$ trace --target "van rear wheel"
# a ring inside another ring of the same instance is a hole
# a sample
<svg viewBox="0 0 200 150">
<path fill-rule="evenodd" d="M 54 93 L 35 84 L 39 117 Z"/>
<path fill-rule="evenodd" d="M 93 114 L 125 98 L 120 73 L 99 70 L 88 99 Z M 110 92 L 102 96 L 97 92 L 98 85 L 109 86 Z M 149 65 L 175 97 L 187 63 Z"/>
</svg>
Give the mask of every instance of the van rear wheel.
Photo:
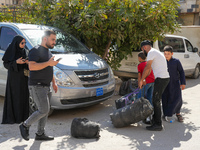
<svg viewBox="0 0 200 150">
<path fill-rule="evenodd" d="M 195 69 L 192 77 L 195 79 L 197 79 L 199 76 L 200 71 L 199 66 L 198 64 Z"/>
</svg>

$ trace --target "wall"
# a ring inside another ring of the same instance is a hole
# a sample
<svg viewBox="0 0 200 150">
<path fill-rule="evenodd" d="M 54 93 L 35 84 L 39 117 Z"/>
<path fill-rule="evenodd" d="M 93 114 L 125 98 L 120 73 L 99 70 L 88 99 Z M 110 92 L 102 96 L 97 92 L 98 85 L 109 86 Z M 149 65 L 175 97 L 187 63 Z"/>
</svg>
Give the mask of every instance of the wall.
<svg viewBox="0 0 200 150">
<path fill-rule="evenodd" d="M 198 48 L 199 52 L 200 50 L 200 34 L 197 33 L 200 33 L 200 26 L 182 26 L 180 31 L 182 32 L 178 32 L 174 33 L 176 35 L 180 35 L 185 37 L 189 39 L 189 40 L 193 46 Z"/>
<path fill-rule="evenodd" d="M 20 5 L 24 0 L 0 0 L 0 6 L 6 6 L 16 4 Z"/>
<path fill-rule="evenodd" d="M 11 5 L 12 4 L 12 0 L 0 0 L 0 5 Z"/>
<path fill-rule="evenodd" d="M 180 4 L 179 9 L 179 15 L 178 13 L 179 18 L 178 19 L 180 24 L 185 25 L 200 25 L 200 13 L 199 15 L 200 9 L 200 0 L 180 0 L 179 3 Z"/>
</svg>

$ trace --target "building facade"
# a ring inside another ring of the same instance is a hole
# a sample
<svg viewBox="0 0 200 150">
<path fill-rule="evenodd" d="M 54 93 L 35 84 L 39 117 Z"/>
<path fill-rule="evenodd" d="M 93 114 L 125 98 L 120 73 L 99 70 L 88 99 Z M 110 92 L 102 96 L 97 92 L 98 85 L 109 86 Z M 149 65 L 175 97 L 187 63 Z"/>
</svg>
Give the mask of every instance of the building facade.
<svg viewBox="0 0 200 150">
<path fill-rule="evenodd" d="M 183 25 L 200 25 L 200 0 L 180 0 L 179 2 L 180 6 L 179 7 L 178 22 Z"/>
<path fill-rule="evenodd" d="M 0 0 L 0 6 L 4 6 L 15 5 L 19 5 L 25 0 Z"/>
</svg>

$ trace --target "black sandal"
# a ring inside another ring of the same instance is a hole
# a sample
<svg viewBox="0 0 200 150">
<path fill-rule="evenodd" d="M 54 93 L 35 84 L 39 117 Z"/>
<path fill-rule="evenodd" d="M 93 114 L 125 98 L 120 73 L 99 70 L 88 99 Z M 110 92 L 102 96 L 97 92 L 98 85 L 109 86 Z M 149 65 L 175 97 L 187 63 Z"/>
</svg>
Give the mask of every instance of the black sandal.
<svg viewBox="0 0 200 150">
<path fill-rule="evenodd" d="M 183 118 L 182 115 L 178 114 L 177 116 L 176 114 L 178 121 L 179 122 L 183 122 Z"/>
</svg>

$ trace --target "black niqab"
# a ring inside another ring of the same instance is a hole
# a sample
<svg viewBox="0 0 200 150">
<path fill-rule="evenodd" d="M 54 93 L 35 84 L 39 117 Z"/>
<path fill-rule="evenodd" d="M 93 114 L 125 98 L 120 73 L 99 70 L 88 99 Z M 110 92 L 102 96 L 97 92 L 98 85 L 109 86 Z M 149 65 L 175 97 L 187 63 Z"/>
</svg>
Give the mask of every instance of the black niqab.
<svg viewBox="0 0 200 150">
<path fill-rule="evenodd" d="M 26 58 L 26 52 L 24 48 L 20 48 L 19 46 L 20 42 L 25 38 L 19 35 L 18 35 L 14 37 L 11 44 L 10 44 L 6 50 L 4 55 L 2 59 L 5 62 L 13 61 L 18 59 L 18 58 L 22 57 L 23 59 Z"/>
</svg>

